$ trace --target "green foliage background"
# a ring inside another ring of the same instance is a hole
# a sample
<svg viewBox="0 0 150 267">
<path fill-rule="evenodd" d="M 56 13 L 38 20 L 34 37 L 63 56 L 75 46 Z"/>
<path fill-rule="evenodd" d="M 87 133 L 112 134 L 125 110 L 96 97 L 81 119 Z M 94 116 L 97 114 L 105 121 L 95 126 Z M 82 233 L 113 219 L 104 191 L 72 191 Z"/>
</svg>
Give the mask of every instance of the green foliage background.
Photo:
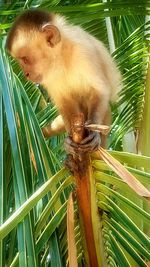
<svg viewBox="0 0 150 267">
<path fill-rule="evenodd" d="M 25 81 L 23 75 L 15 61 L 7 55 L 4 49 L 5 38 L 13 20 L 24 9 L 40 7 L 50 11 L 58 12 L 67 16 L 71 23 L 79 24 L 106 44 L 116 61 L 123 75 L 123 87 L 117 104 L 112 107 L 113 115 L 113 121 L 111 133 L 109 139 L 109 147 L 113 150 L 118 150 L 122 152 L 113 152 L 113 156 L 117 158 L 149 189 L 150 144 L 149 139 L 149 94 L 150 88 L 149 55 L 150 22 L 149 18 L 150 12 L 150 1 L 141 1 L 137 0 L 129 1 L 116 0 L 95 2 L 91 0 L 83 1 L 0 1 L 0 8 L 0 122 L 0 231 L 0 266 L 67 266 L 66 208 L 68 196 L 73 187 L 73 178 L 63 167 L 63 160 L 65 156 L 63 146 L 64 135 L 62 135 L 45 140 L 41 132 L 41 126 L 45 125 L 56 117 L 57 111 L 41 92 L 37 86 Z M 105 266 L 147 266 L 150 259 L 150 250 L 149 227 L 150 220 L 149 201 L 138 196 L 100 160 L 95 159 L 92 163 L 93 167 L 93 177 L 96 183 L 96 192 L 97 206 L 102 210 L 100 216 L 102 223 L 103 249 L 106 255 L 98 255 L 104 258 Z M 77 219 L 75 231 L 79 266 L 85 266 L 84 256 L 85 252 L 82 245 L 82 233 Z M 143 155 L 128 154 L 140 151 Z"/>
</svg>

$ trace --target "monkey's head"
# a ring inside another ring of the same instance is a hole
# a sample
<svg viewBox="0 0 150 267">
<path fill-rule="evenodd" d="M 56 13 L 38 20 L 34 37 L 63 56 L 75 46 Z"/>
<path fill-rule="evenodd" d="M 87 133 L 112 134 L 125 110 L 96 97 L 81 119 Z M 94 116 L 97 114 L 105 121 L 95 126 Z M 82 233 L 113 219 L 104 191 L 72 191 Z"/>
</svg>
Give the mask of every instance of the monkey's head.
<svg viewBox="0 0 150 267">
<path fill-rule="evenodd" d="M 6 42 L 6 48 L 11 55 L 18 61 L 27 79 L 32 81 L 36 83 L 42 83 L 47 75 L 47 73 L 56 63 L 57 55 L 61 53 L 57 51 L 61 49 L 61 38 L 60 33 L 57 27 L 53 23 L 54 17 L 55 15 L 44 11 L 38 10 L 28 10 L 22 14 L 16 19 L 11 28 L 8 34 Z"/>
</svg>

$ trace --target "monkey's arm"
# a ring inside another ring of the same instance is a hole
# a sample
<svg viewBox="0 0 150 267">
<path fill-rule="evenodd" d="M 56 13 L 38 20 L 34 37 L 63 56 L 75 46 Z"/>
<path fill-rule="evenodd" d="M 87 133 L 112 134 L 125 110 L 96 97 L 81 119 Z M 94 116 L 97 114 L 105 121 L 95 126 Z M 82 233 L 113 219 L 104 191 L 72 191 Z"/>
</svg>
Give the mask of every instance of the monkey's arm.
<svg viewBox="0 0 150 267">
<path fill-rule="evenodd" d="M 62 132 L 65 132 L 65 127 L 64 122 L 61 115 L 57 116 L 51 124 L 46 126 L 42 128 L 43 135 L 46 137 L 48 137 L 56 135 Z"/>
</svg>

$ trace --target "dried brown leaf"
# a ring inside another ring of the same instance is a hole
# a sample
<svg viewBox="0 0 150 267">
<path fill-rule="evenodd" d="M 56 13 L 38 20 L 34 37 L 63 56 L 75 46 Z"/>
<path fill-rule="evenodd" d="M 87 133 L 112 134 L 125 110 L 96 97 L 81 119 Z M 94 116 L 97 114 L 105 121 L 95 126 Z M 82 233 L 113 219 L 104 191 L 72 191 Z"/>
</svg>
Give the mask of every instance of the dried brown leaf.
<svg viewBox="0 0 150 267">
<path fill-rule="evenodd" d="M 95 131 L 99 132 L 104 135 L 107 135 L 109 133 L 110 129 L 110 127 L 105 125 L 90 124 L 88 125 L 83 126 L 87 129 L 92 130 L 90 131 Z"/>
<path fill-rule="evenodd" d="M 75 241 L 74 224 L 74 213 L 73 200 L 72 193 L 70 193 L 70 194 L 67 205 L 67 230 L 68 248 L 68 255 L 69 267 L 76 267 L 78 266 L 77 259 L 77 253 Z"/>
<path fill-rule="evenodd" d="M 110 155 L 107 151 L 102 148 L 99 149 L 100 156 L 109 166 L 118 176 L 122 178 L 124 182 L 125 182 L 139 195 L 148 198 L 150 201 L 150 193 L 134 176 L 118 161 Z"/>
</svg>

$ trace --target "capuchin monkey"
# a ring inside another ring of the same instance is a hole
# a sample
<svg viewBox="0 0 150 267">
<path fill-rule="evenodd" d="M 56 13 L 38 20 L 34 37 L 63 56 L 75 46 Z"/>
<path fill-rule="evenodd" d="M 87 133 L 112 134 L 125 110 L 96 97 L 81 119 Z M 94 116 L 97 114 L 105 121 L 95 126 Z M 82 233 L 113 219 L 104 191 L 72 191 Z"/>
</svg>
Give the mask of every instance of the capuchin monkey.
<svg viewBox="0 0 150 267">
<path fill-rule="evenodd" d="M 120 73 L 104 45 L 94 37 L 85 31 L 79 26 L 75 26 L 68 23 L 65 18 L 60 15 L 47 12 L 40 10 L 27 10 L 17 18 L 9 31 L 6 43 L 6 47 L 8 51 L 19 63 L 27 79 L 35 83 L 41 84 L 47 91 L 53 102 L 59 110 L 60 115 L 48 126 L 43 128 L 43 132 L 46 137 L 54 135 L 66 130 L 69 136 L 66 138 L 65 145 L 68 153 L 75 154 L 80 151 L 84 152 L 88 152 L 99 149 L 100 143 L 103 147 L 105 143 L 98 132 L 88 131 L 88 135 L 78 144 L 74 143 L 71 138 L 71 120 L 73 115 L 82 112 L 84 115 L 86 124 L 101 124 L 110 125 L 110 111 L 109 102 L 114 100 L 120 87 L 121 81 Z"/>
</svg>

